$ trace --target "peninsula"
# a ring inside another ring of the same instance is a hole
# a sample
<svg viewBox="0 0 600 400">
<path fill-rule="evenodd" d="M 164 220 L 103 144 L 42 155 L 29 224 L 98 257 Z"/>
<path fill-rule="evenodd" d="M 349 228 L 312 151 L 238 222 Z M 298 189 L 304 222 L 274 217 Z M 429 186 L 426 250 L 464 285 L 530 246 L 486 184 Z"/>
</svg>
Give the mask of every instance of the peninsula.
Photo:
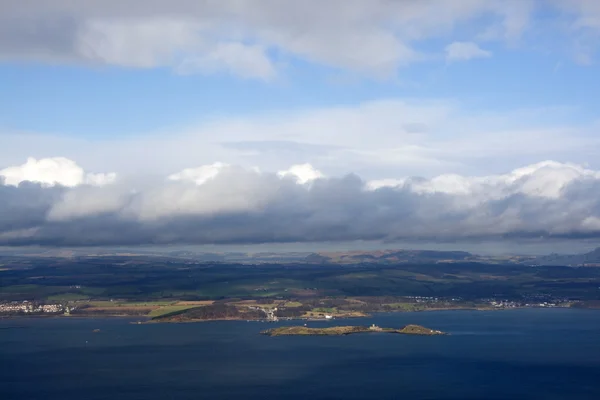
<svg viewBox="0 0 600 400">
<path fill-rule="evenodd" d="M 271 336 L 339 336 L 360 333 L 372 333 L 376 332 L 389 333 L 432 336 L 435 335 L 446 335 L 442 331 L 430 329 L 419 325 L 407 325 L 401 329 L 389 328 L 384 328 L 374 325 L 369 326 L 342 326 L 319 328 L 309 328 L 305 326 L 293 326 L 281 327 L 265 330 L 260 334 Z"/>
</svg>

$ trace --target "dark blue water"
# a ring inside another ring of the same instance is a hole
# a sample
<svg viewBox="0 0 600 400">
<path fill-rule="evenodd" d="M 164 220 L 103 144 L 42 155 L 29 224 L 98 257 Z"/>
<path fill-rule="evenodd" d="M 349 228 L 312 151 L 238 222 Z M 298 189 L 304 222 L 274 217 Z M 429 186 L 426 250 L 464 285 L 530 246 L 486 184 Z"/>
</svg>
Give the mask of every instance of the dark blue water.
<svg viewBox="0 0 600 400">
<path fill-rule="evenodd" d="M 350 321 L 351 324 L 377 324 L 391 328 L 414 323 L 450 332 L 452 336 L 424 337 L 384 334 L 370 334 L 339 337 L 268 337 L 257 334 L 262 330 L 277 325 L 257 322 L 210 322 L 206 323 L 134 325 L 123 319 L 17 319 L 0 321 L 0 399 L 149 399 L 481 399 L 600 399 L 600 311 L 552 309 L 487 312 L 464 311 L 388 314 Z M 309 323 L 313 326 L 349 323 L 347 321 Z"/>
</svg>

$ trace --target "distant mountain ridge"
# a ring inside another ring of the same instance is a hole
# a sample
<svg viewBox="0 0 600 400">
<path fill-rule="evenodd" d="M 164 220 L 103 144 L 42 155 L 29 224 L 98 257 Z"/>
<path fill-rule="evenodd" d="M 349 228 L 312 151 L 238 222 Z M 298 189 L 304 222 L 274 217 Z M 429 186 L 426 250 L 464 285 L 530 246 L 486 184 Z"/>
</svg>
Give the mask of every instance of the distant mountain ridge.
<svg viewBox="0 0 600 400">
<path fill-rule="evenodd" d="M 403 263 L 410 262 L 414 263 L 431 262 L 446 262 L 475 260 L 476 256 L 468 252 L 460 251 L 444 251 L 422 250 L 378 250 L 376 251 L 360 251 L 338 252 L 323 252 L 310 254 L 305 260 L 310 263 L 346 263 L 350 264 L 359 263 Z"/>
<path fill-rule="evenodd" d="M 563 266 L 579 266 L 600 267 L 600 247 L 587 253 L 581 254 L 552 254 L 540 256 L 495 255 L 479 255 L 464 251 L 413 250 L 407 249 L 367 250 L 300 252 L 241 252 L 237 251 L 211 252 L 188 250 L 135 249 L 85 248 L 24 248 L 0 249 L 0 257 L 67 258 L 99 258 L 108 259 L 112 257 L 153 258 L 183 260 L 194 263 L 283 264 L 287 263 L 316 265 L 337 264 L 353 265 L 358 264 L 419 264 L 472 262 L 489 264 Z"/>
<path fill-rule="evenodd" d="M 600 247 L 586 253 L 569 255 L 553 254 L 537 257 L 535 260 L 536 264 L 552 266 L 600 266 Z"/>
</svg>

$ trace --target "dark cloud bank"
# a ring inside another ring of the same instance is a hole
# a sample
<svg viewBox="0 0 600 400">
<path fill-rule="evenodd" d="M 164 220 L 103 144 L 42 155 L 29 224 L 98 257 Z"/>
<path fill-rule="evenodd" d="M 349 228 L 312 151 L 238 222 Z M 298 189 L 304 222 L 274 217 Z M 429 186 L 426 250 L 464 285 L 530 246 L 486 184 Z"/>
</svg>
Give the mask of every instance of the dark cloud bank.
<svg viewBox="0 0 600 400">
<path fill-rule="evenodd" d="M 455 194 L 417 190 L 416 184 L 408 181 L 401 185 L 370 190 L 358 176 L 351 175 L 341 178 L 318 179 L 302 186 L 293 179 L 232 168 L 203 184 L 166 181 L 137 187 L 131 183 L 119 182 L 103 186 L 82 185 L 70 188 L 59 186 L 45 187 L 35 183 L 23 182 L 18 186 L 0 185 L 0 245 L 18 246 L 23 245 L 74 246 L 156 244 L 239 244 L 371 240 L 411 240 L 420 239 L 432 241 L 530 237 L 585 238 L 597 237 L 600 232 L 600 179 L 576 179 L 564 185 L 556 196 L 527 195 L 520 188 L 529 182 L 523 180 L 503 185 L 500 190 L 497 185 L 484 186 L 469 193 Z M 494 196 L 484 194 L 495 191 Z"/>
</svg>

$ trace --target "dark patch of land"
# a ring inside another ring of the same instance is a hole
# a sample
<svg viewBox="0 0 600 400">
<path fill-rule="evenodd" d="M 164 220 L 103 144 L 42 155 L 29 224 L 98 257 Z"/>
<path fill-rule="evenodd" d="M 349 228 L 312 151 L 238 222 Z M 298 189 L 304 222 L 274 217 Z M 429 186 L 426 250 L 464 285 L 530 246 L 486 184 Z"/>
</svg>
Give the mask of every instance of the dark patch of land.
<svg viewBox="0 0 600 400">
<path fill-rule="evenodd" d="M 69 314 L 75 316 L 135 316 L 155 318 L 159 321 L 180 320 L 296 318 L 319 319 L 363 316 L 373 312 L 508 308 L 526 306 L 564 306 L 595 307 L 600 301 L 600 268 L 487 263 L 469 261 L 468 253 L 454 252 L 447 253 L 402 251 L 370 254 L 378 260 L 348 263 L 319 262 L 314 256 L 311 262 L 297 262 L 245 264 L 200 261 L 178 257 L 140 255 L 118 256 L 111 255 L 62 257 L 0 256 L 0 315 L 28 315 L 14 305 L 25 301 L 44 304 L 62 304 L 69 307 Z M 403 260 L 394 263 L 393 257 Z M 409 262 L 413 254 L 415 262 Z"/>
<path fill-rule="evenodd" d="M 596 267 L 600 267 L 600 248 L 596 248 L 595 250 L 582 254 L 571 254 L 569 255 L 553 254 L 537 257 L 534 262 L 539 265 L 564 266 L 573 266 Z"/>
<path fill-rule="evenodd" d="M 408 325 L 400 329 L 388 328 L 382 328 L 374 325 L 372 326 L 340 326 L 321 328 L 312 328 L 301 326 L 280 327 L 266 330 L 260 333 L 270 336 L 309 336 L 313 335 L 320 336 L 337 336 L 361 333 L 393 333 L 400 334 L 423 335 L 431 336 L 434 335 L 444 335 L 445 333 L 438 330 L 431 329 L 418 325 Z"/>
<path fill-rule="evenodd" d="M 210 305 L 191 308 L 162 315 L 152 318 L 153 322 L 188 322 L 214 320 L 259 320 L 264 318 L 265 314 L 258 310 L 247 307 L 239 307 L 222 303 L 220 304 Z"/>
</svg>

